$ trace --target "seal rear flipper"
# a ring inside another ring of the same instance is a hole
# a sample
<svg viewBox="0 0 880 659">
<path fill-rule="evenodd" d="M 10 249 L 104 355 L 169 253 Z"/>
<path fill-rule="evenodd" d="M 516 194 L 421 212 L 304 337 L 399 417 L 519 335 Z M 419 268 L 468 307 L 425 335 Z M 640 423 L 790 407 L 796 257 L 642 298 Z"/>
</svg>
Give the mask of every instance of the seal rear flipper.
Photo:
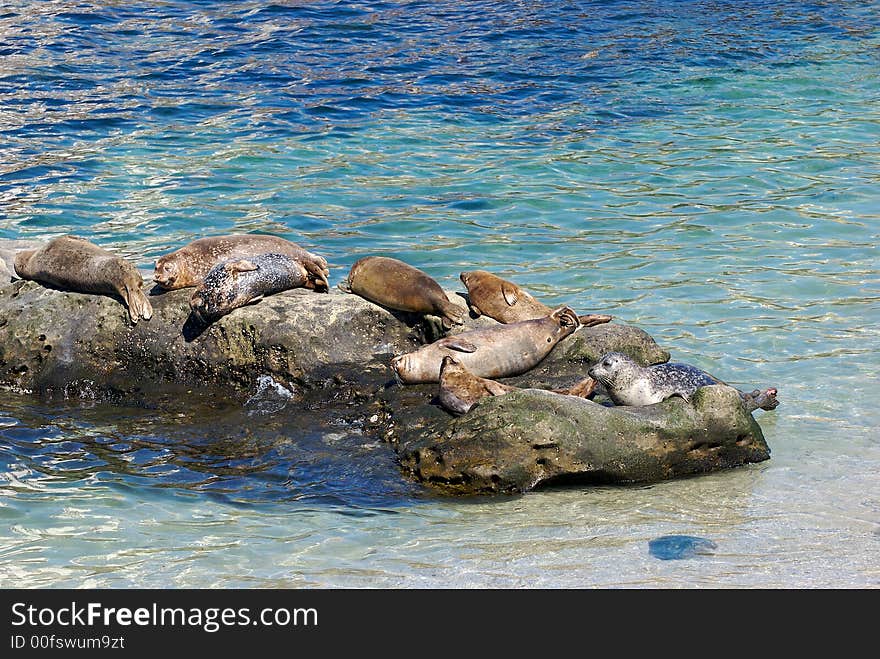
<svg viewBox="0 0 880 659">
<path fill-rule="evenodd" d="M 610 322 L 614 317 L 610 315 L 600 314 L 587 314 L 578 316 L 578 319 L 581 326 L 586 327 L 590 327 Z"/>
<path fill-rule="evenodd" d="M 305 260 L 303 264 L 307 274 L 308 281 L 305 287 L 312 288 L 318 292 L 329 292 L 329 284 L 328 280 L 329 274 L 329 270 L 326 266 L 326 262 L 313 261 Z"/>
<path fill-rule="evenodd" d="M 454 325 L 460 325 L 464 323 L 464 317 L 467 313 L 466 309 L 455 304 L 448 300 L 440 304 L 442 313 L 440 315 L 443 321 L 444 329 L 450 329 Z"/>
</svg>

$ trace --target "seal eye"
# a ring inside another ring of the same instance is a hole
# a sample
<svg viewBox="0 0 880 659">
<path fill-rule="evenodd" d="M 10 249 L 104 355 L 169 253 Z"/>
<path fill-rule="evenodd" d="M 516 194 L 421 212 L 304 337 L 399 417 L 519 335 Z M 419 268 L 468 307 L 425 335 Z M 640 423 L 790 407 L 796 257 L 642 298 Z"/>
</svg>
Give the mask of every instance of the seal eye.
<svg viewBox="0 0 880 659">
<path fill-rule="evenodd" d="M 552 342 L 552 338 L 550 337 L 548 337 L 547 340 L 548 343 L 551 343 Z"/>
</svg>

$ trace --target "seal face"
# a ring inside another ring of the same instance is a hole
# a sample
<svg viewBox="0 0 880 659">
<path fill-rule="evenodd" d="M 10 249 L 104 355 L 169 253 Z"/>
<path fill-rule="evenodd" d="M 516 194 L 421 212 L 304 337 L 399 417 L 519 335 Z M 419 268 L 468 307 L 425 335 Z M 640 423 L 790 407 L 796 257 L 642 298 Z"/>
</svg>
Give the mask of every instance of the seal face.
<svg viewBox="0 0 880 659">
<path fill-rule="evenodd" d="M 194 315 L 204 323 L 209 323 L 238 308 L 259 301 L 262 297 L 290 289 L 305 286 L 309 278 L 305 267 L 299 259 L 284 254 L 268 253 L 244 259 L 230 260 L 219 263 L 210 270 L 191 297 L 190 307 Z"/>
<path fill-rule="evenodd" d="M 578 320 L 574 311 L 567 307 L 560 307 L 544 318 L 499 325 L 494 327 L 469 331 L 440 339 L 413 352 L 392 358 L 391 365 L 399 381 L 408 384 L 438 382 L 443 357 L 452 356 L 476 376 L 486 378 L 508 377 L 526 372 L 535 366 L 563 339 L 573 333 L 578 326 Z"/>
<path fill-rule="evenodd" d="M 307 251 L 295 243 L 276 236 L 257 234 L 232 234 L 198 239 L 175 251 L 160 257 L 155 264 L 154 280 L 160 287 L 169 290 L 198 286 L 214 266 L 221 262 L 234 259 L 240 259 L 267 253 L 284 254 L 300 261 L 308 274 L 305 287 L 321 292 L 328 291 L 329 268 L 326 259 Z"/>
<path fill-rule="evenodd" d="M 726 383 L 692 365 L 671 362 L 643 367 L 623 353 L 611 352 L 604 355 L 588 370 L 588 374 L 605 387 L 611 400 L 617 405 L 640 406 L 658 403 L 677 394 L 689 401 L 691 397 L 700 387 Z M 780 402 L 776 399 L 777 389 L 770 388 L 764 391 L 757 390 L 747 393 L 738 390 L 746 411 L 750 412 L 758 409 L 773 410 Z"/>
<path fill-rule="evenodd" d="M 460 272 L 460 279 L 467 289 L 470 307 L 477 316 L 485 315 L 503 323 L 510 323 L 539 318 L 548 315 L 553 310 L 536 299 L 529 293 L 515 284 L 484 270 Z M 579 315 L 579 323 L 584 326 L 594 326 L 611 321 L 613 316 L 603 314 Z"/>
<path fill-rule="evenodd" d="M 148 321 L 152 316 L 152 306 L 142 290 L 143 279 L 133 264 L 93 243 L 77 236 L 65 235 L 54 239 L 37 249 L 18 252 L 15 257 L 14 266 L 16 274 L 20 277 L 74 292 L 91 293 L 120 297 L 126 305 L 131 322 L 136 324 L 140 318 Z"/>
<path fill-rule="evenodd" d="M 424 272 L 400 260 L 382 256 L 369 256 L 360 259 L 353 264 L 346 281 L 340 284 L 339 288 L 343 291 L 356 294 L 374 303 L 389 309 L 414 313 L 434 315 L 440 317 L 444 328 L 448 329 L 457 324 L 462 324 L 466 310 L 450 301 L 438 283 Z"/>
</svg>

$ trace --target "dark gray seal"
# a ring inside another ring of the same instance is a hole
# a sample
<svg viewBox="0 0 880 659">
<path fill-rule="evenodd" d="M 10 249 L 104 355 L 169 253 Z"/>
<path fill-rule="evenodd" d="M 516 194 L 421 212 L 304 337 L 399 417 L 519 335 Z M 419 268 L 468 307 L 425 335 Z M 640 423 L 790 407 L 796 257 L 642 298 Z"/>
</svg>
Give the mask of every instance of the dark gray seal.
<svg viewBox="0 0 880 659">
<path fill-rule="evenodd" d="M 133 264 L 87 240 L 73 235 L 64 235 L 51 240 L 40 248 L 20 251 L 15 255 L 14 268 L 17 276 L 69 291 L 117 296 L 123 300 L 127 308 L 131 322 L 136 324 L 140 318 L 148 321 L 152 316 L 152 306 L 142 290 L 144 280 Z"/>
<path fill-rule="evenodd" d="M 671 362 L 643 367 L 628 356 L 619 352 L 611 352 L 604 355 L 588 371 L 588 375 L 603 385 L 612 401 L 617 405 L 640 406 L 658 403 L 672 396 L 678 395 L 689 401 L 699 387 L 726 383 L 698 368 L 687 364 Z M 772 410 L 779 404 L 774 387 L 762 392 L 758 390 L 749 393 L 739 392 L 747 411 L 758 409 Z"/>
<path fill-rule="evenodd" d="M 309 279 L 310 273 L 299 258 L 277 253 L 267 253 L 246 258 L 224 261 L 211 268 L 191 297 L 190 307 L 194 316 L 203 323 L 210 323 L 238 308 L 257 302 L 265 296 L 300 287 L 305 287 Z"/>
</svg>

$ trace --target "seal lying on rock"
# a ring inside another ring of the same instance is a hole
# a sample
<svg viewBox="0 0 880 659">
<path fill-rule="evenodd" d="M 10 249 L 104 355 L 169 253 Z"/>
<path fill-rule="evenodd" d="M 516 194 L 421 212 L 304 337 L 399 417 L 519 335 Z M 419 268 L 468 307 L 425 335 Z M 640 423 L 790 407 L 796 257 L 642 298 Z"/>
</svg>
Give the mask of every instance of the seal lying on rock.
<svg viewBox="0 0 880 659">
<path fill-rule="evenodd" d="M 424 272 L 399 260 L 387 257 L 369 256 L 360 259 L 353 264 L 347 280 L 337 286 L 346 293 L 353 293 L 386 308 L 408 312 L 434 315 L 440 317 L 444 328 L 448 329 L 457 324 L 462 324 L 466 310 L 450 301 L 438 283 Z"/>
<path fill-rule="evenodd" d="M 267 253 L 246 259 L 230 260 L 219 263 L 210 270 L 191 297 L 190 307 L 194 315 L 201 321 L 207 324 L 240 307 L 257 302 L 265 296 L 286 290 L 306 286 L 310 276 L 303 262 L 298 258 L 276 253 Z"/>
<path fill-rule="evenodd" d="M 329 273 L 327 261 L 322 257 L 311 253 L 293 242 L 276 236 L 256 234 L 233 234 L 198 239 L 175 251 L 160 257 L 155 264 L 154 280 L 160 287 L 169 290 L 198 286 L 214 266 L 221 262 L 269 253 L 284 254 L 300 261 L 308 274 L 305 287 L 324 293 L 329 289 L 328 279 Z"/>
<path fill-rule="evenodd" d="M 15 273 L 21 278 L 36 281 L 70 291 L 120 296 L 127 307 L 131 322 L 136 324 L 140 317 L 148 321 L 152 316 L 152 306 L 142 290 L 143 279 L 133 264 L 82 238 L 70 235 L 55 238 L 38 249 L 24 250 L 17 253 L 14 262 Z"/>
<path fill-rule="evenodd" d="M 443 356 L 453 356 L 472 373 L 480 377 L 493 378 L 513 376 L 526 372 L 538 364 L 553 348 L 557 343 L 574 332 L 578 326 L 578 320 L 574 311 L 567 307 L 560 307 L 543 318 L 473 330 L 440 339 L 413 352 L 395 357 L 391 362 L 392 368 L 401 382 L 408 384 L 438 382 Z"/>
<path fill-rule="evenodd" d="M 551 312 L 550 308 L 534 298 L 531 294 L 516 285 L 485 270 L 462 271 L 459 277 L 467 289 L 470 307 L 476 315 L 485 315 L 503 323 L 508 323 L 544 317 Z M 609 315 L 599 314 L 579 315 L 580 325 L 589 327 L 608 322 L 614 318 Z"/>
<path fill-rule="evenodd" d="M 611 352 L 604 355 L 588 370 L 588 374 L 605 387 L 611 400 L 617 405 L 634 406 L 648 405 L 660 402 L 677 394 L 688 401 L 698 388 L 709 385 L 726 383 L 691 365 L 680 363 L 666 363 L 643 367 L 623 353 Z M 739 392 L 747 411 L 751 412 L 757 409 L 771 410 L 778 406 L 775 387 L 762 391 L 756 390 L 750 393 Z"/>
<path fill-rule="evenodd" d="M 456 414 L 466 414 L 478 400 L 487 396 L 500 396 L 520 388 L 503 384 L 490 379 L 479 377 L 470 372 L 456 359 L 448 355 L 443 357 L 440 370 L 438 400 L 445 409 Z M 597 382 L 588 376 L 569 388 L 551 390 L 555 393 L 589 398 Z"/>
</svg>

